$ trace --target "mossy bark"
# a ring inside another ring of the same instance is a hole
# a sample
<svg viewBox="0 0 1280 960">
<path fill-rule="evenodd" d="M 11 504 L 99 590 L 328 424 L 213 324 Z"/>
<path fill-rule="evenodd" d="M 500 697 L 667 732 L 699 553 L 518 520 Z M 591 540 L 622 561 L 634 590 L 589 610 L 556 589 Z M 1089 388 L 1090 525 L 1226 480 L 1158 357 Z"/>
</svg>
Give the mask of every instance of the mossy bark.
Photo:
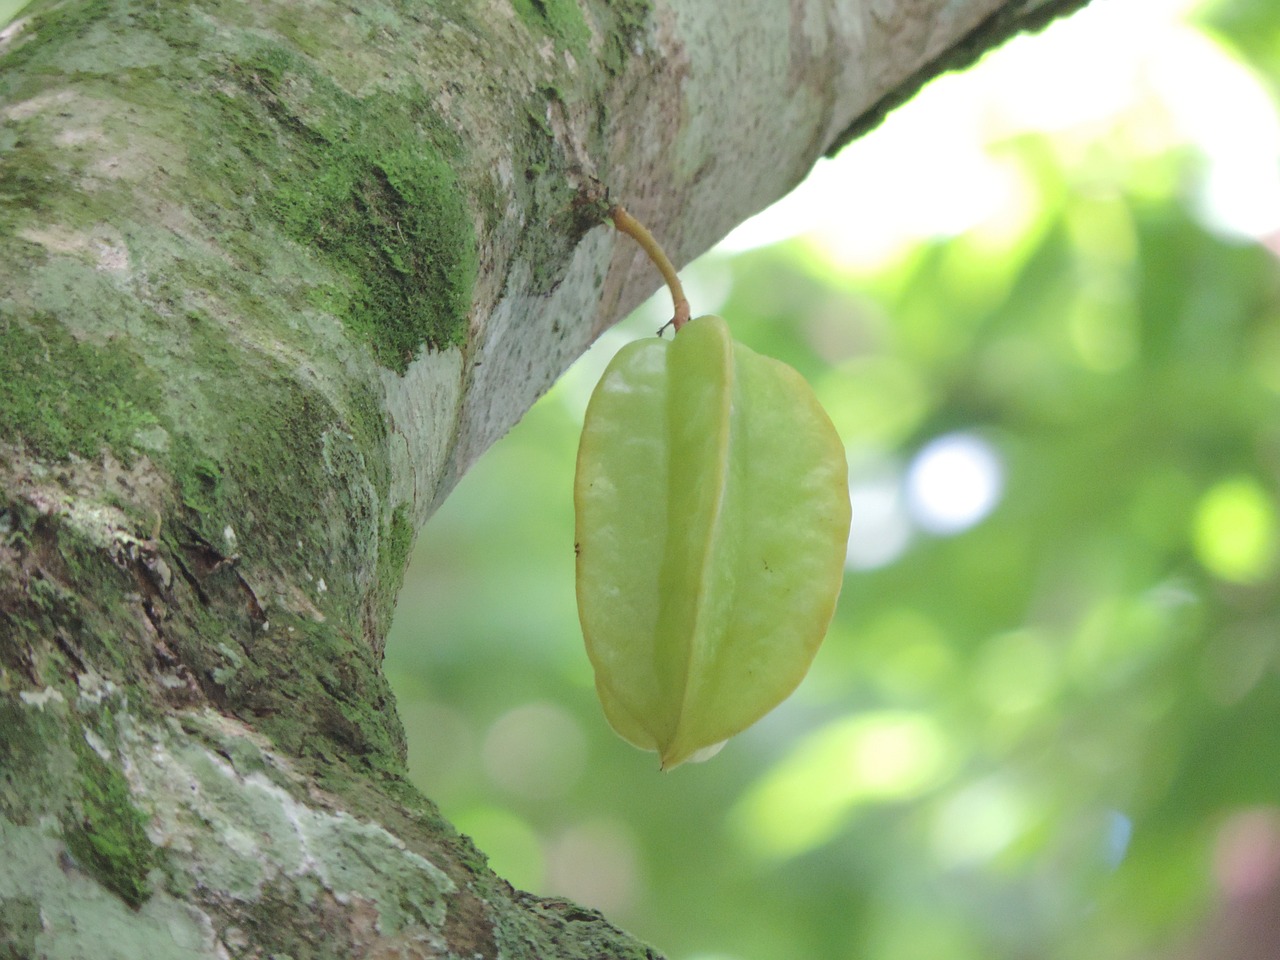
<svg viewBox="0 0 1280 960">
<path fill-rule="evenodd" d="M 682 263 L 791 187 L 817 159 L 930 73 L 1071 2 L 896 2 L 583 0 L 341 4 L 206 0 L 37 0 L 0 37 L 0 851 L 0 957 L 642 957 L 654 955 L 591 912 L 512 891 L 405 781 L 403 737 L 379 663 L 387 624 L 414 533 L 468 466 L 596 336 L 656 286 L 657 276 L 601 222 L 605 194 L 628 203 Z"/>
</svg>

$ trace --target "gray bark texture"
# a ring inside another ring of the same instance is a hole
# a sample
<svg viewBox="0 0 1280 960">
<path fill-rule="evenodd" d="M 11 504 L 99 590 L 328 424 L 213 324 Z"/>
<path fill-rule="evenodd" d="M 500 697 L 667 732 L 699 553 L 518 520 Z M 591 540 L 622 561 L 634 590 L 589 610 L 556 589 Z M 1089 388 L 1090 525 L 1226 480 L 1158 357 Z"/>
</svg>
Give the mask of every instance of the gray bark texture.
<svg viewBox="0 0 1280 960">
<path fill-rule="evenodd" d="M 380 666 L 386 626 L 415 532 L 466 469 L 597 336 L 659 284 L 636 245 L 602 224 L 608 199 L 624 202 L 683 264 L 795 185 L 816 160 L 867 128 L 927 78 L 1080 0 L 383 0 L 348 4 L 318 0 L 36 0 L 0 36 L 0 958 L 636 958 L 657 956 L 593 912 L 512 890 L 405 780 L 403 735 Z"/>
</svg>

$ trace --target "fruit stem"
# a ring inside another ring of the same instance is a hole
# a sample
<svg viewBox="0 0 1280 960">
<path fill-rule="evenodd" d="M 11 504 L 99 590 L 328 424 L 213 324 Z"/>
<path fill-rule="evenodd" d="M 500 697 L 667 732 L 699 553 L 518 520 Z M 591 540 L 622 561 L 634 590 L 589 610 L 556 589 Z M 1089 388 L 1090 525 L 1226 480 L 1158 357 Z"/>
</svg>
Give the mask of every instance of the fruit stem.
<svg viewBox="0 0 1280 960">
<path fill-rule="evenodd" d="M 672 319 L 666 326 L 671 326 L 677 333 L 690 318 L 690 306 L 685 296 L 675 268 L 657 241 L 649 231 L 620 205 L 614 205 L 609 212 L 616 228 L 637 241 L 663 276 L 671 293 L 674 306 L 674 314 Z"/>
</svg>

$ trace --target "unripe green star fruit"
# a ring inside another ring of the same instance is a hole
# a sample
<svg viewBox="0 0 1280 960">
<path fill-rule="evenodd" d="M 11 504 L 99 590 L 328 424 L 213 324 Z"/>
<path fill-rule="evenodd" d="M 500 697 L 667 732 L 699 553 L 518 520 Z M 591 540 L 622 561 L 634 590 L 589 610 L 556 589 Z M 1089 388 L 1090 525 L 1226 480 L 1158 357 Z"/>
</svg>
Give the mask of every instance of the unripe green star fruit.
<svg viewBox="0 0 1280 960">
<path fill-rule="evenodd" d="M 789 695 L 805 675 L 830 623 L 841 587 L 850 517 L 846 455 L 833 425 L 805 380 L 791 367 L 733 342 L 723 318 L 708 315 L 688 322 L 670 341 L 657 338 L 635 341 L 618 352 L 595 389 L 585 416 L 575 479 L 577 594 L 580 620 L 603 711 L 617 734 L 642 749 L 658 751 L 663 770 L 703 756 L 760 718 Z"/>
</svg>

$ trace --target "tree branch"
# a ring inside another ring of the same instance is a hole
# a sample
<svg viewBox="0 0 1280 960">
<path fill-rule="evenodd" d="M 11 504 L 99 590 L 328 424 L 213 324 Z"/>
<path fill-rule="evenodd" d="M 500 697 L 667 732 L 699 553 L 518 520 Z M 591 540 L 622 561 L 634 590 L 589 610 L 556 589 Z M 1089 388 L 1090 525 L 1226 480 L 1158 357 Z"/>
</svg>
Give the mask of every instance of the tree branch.
<svg viewBox="0 0 1280 960">
<path fill-rule="evenodd" d="M 638 250 L 582 211 L 582 185 L 597 180 L 662 234 L 679 265 L 795 185 L 814 162 L 955 52 L 984 46 L 1005 10 L 1014 26 L 1059 4 L 833 2 L 588 0 L 578 3 L 320 3 L 106 0 L 36 0 L 0 40 L 0 743 L 0 945 L 30 957 L 54 942 L 66 956 L 291 956 L 652 957 L 653 953 L 588 911 L 514 892 L 405 780 L 403 735 L 379 664 L 386 627 L 416 530 L 466 469 L 600 333 L 652 291 L 657 277 Z"/>
</svg>

